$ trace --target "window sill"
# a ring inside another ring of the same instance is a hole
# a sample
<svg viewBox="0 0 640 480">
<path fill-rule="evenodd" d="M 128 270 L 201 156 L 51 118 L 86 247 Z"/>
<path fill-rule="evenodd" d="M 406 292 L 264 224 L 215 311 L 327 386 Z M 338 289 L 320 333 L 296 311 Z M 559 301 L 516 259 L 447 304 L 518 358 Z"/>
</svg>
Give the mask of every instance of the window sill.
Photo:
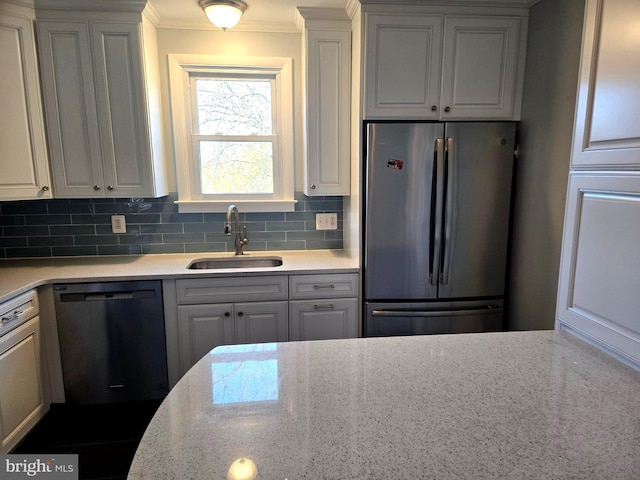
<svg viewBox="0 0 640 480">
<path fill-rule="evenodd" d="M 178 207 L 179 213 L 225 213 L 230 204 L 236 205 L 242 213 L 267 212 L 291 212 L 295 211 L 296 200 L 271 200 L 251 201 L 247 200 L 227 201 L 189 201 L 179 200 L 174 202 Z"/>
</svg>

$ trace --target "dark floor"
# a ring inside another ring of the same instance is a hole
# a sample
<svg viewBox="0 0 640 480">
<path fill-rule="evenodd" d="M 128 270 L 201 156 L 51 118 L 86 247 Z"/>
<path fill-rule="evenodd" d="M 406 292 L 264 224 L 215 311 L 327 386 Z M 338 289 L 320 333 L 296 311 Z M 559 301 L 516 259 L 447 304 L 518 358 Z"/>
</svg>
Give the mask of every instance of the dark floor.
<svg viewBox="0 0 640 480">
<path fill-rule="evenodd" d="M 34 454 L 47 454 L 51 453 L 68 454 L 78 454 L 80 480 L 88 479 L 95 480 L 125 480 L 139 441 L 161 401 L 142 402 L 85 406 L 71 406 L 64 404 L 54 404 L 46 415 L 21 443 L 11 453 Z"/>
</svg>

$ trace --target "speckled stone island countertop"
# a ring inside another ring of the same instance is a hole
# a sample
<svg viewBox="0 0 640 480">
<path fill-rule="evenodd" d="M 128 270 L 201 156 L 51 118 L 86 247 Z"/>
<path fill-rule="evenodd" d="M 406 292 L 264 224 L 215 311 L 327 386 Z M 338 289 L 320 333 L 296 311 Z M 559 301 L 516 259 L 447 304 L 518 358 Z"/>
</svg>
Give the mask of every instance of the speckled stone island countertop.
<svg viewBox="0 0 640 480">
<path fill-rule="evenodd" d="M 329 479 L 640 479 L 640 373 L 565 332 L 541 331 L 453 335 L 375 338 L 218 347 L 196 364 L 177 384 L 159 408 L 142 439 L 130 470 L 128 479 L 266 479 L 270 480 Z"/>
<path fill-rule="evenodd" d="M 283 265 L 275 267 L 205 270 L 188 270 L 187 265 L 194 260 L 204 258 L 234 258 L 233 253 L 211 253 L 163 254 L 132 256 L 78 257 L 11 260 L 0 260 L 0 303 L 27 290 L 51 283 L 60 282 L 104 281 L 117 280 L 138 280 L 152 278 L 190 278 L 237 275 L 262 275 L 266 274 L 313 273 L 321 270 L 325 273 L 351 271 L 358 272 L 358 261 L 342 250 L 308 250 L 306 251 L 283 251 L 249 252 L 244 255 L 245 258 L 269 256 L 278 256 L 282 258 Z"/>
</svg>

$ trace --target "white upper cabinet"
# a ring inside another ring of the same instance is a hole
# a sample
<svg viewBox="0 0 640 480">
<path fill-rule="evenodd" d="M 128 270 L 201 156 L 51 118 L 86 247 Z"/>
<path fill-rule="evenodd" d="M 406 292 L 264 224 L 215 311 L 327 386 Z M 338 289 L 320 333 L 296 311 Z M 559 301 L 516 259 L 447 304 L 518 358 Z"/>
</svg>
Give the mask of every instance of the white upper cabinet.
<svg viewBox="0 0 640 480">
<path fill-rule="evenodd" d="M 0 117 L 0 200 L 14 200 L 51 198 L 52 192 L 50 187 L 49 172 L 39 80 L 37 65 L 33 21 L 35 15 L 32 9 L 0 1 L 0 63 L 2 70 L 0 77 L 0 103 L 2 110 Z"/>
<path fill-rule="evenodd" d="M 640 165 L 640 87 L 640 38 L 638 32 L 638 23 L 640 19 L 640 3 L 636 0 L 623 0 L 609 1 L 588 1 L 587 6 L 581 68 L 577 102 L 577 109 L 572 158 L 572 167 L 619 166 Z"/>
<path fill-rule="evenodd" d="M 454 15 L 403 12 L 399 13 L 366 13 L 365 28 L 365 80 L 364 119 L 474 120 L 479 119 L 504 120 L 518 120 L 520 115 L 527 17 L 520 16 Z"/>
<path fill-rule="evenodd" d="M 303 41 L 303 77 L 305 120 L 304 138 L 305 142 L 304 183 L 304 193 L 308 196 L 337 195 L 350 195 L 350 145 L 351 37 L 351 24 L 344 10 L 315 8 L 298 8 L 304 22 Z"/>
<path fill-rule="evenodd" d="M 81 197 L 101 197 L 162 196 L 167 194 L 162 141 L 156 40 L 155 29 L 144 15 L 132 13 L 114 14 L 83 12 L 73 15 L 63 12 L 39 10 L 37 26 L 41 66 L 44 84 L 45 107 L 55 196 L 60 198 Z"/>
<path fill-rule="evenodd" d="M 520 101 L 516 94 L 518 79 L 518 66 L 521 23 L 523 19 L 511 17 L 485 17 L 481 18 L 448 16 L 445 20 L 445 37 L 440 105 L 440 119 L 446 120 L 479 119 L 516 119 L 516 109 L 518 118 Z"/>
<path fill-rule="evenodd" d="M 401 118 L 439 119 L 441 67 L 442 61 L 442 16 L 394 14 L 372 14 L 367 16 L 366 24 L 365 65 L 365 119 Z"/>
</svg>

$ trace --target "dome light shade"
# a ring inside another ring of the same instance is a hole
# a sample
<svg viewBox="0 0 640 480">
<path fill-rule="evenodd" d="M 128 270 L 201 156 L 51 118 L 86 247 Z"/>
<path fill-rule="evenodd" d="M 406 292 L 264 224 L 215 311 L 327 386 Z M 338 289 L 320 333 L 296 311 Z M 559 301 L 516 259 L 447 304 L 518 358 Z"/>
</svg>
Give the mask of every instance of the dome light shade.
<svg viewBox="0 0 640 480">
<path fill-rule="evenodd" d="M 241 0 L 199 0 L 198 4 L 203 9 L 209 20 L 215 26 L 224 30 L 234 27 L 239 21 L 242 15 L 247 8 L 247 4 Z"/>
</svg>

